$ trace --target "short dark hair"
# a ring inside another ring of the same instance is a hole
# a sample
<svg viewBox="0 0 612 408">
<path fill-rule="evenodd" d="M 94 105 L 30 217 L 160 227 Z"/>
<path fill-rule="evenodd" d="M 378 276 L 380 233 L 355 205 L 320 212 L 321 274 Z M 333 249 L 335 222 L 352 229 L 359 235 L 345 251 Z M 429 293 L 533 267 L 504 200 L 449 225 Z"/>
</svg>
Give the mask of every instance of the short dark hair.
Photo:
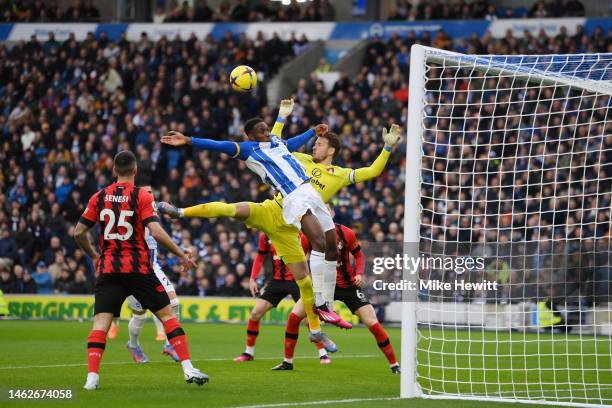
<svg viewBox="0 0 612 408">
<path fill-rule="evenodd" d="M 331 132 L 327 132 L 321 136 L 318 137 L 320 137 L 328 140 L 329 146 L 335 149 L 334 154 L 334 158 L 338 156 L 340 153 L 342 145 L 341 142 L 340 137 L 335 133 Z"/>
<path fill-rule="evenodd" d="M 250 119 L 245 122 L 244 126 L 244 130 L 247 135 L 249 135 L 255 126 L 260 123 L 265 121 L 263 119 L 259 117 L 255 117 Z"/>
<path fill-rule="evenodd" d="M 128 150 L 124 150 L 115 155 L 114 160 L 114 167 L 116 172 L 118 176 L 128 176 L 132 173 L 136 166 L 137 161 L 134 153 Z"/>
</svg>

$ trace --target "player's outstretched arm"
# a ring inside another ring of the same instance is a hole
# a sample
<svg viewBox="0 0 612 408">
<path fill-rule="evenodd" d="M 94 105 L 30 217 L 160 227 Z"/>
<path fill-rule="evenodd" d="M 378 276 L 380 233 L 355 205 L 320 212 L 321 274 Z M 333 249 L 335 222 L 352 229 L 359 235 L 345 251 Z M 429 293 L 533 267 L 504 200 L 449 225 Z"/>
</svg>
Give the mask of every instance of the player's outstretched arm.
<svg viewBox="0 0 612 408">
<path fill-rule="evenodd" d="M 350 174 L 349 177 L 351 183 L 356 183 L 369 180 L 379 176 L 384 169 L 389 159 L 392 148 L 398 143 L 400 136 L 400 127 L 394 123 L 389 130 L 383 127 L 383 135 L 384 147 L 380 154 L 370 166 L 353 170 Z"/>
<path fill-rule="evenodd" d="M 76 226 L 74 232 L 74 238 L 77 244 L 91 259 L 95 268 L 97 268 L 99 258 L 99 254 L 95 250 L 89 239 L 88 231 L 92 228 L 79 221 Z"/>
<path fill-rule="evenodd" d="M 192 145 L 199 149 L 225 153 L 233 158 L 238 157 L 240 150 L 239 144 L 231 141 L 219 141 L 203 138 L 193 138 L 176 131 L 170 131 L 167 135 L 162 136 L 161 141 L 162 143 L 176 147 L 180 147 L 188 145 Z"/>
<path fill-rule="evenodd" d="M 322 124 L 318 124 L 313 128 L 299 135 L 293 137 L 287 140 L 287 147 L 290 152 L 296 151 L 301 147 L 308 142 L 308 140 L 314 136 L 322 136 L 329 131 L 328 125 Z"/>
<path fill-rule="evenodd" d="M 274 125 L 271 132 L 274 135 L 282 139 L 282 131 L 287 118 L 291 113 L 293 109 L 294 103 L 293 99 L 286 99 L 281 101 L 279 108 L 278 116 Z"/>
<path fill-rule="evenodd" d="M 179 258 L 185 271 L 193 268 L 194 264 L 192 259 L 180 248 L 173 242 L 171 238 L 157 221 L 153 221 L 146 224 L 150 232 L 154 239 L 160 244 Z"/>
</svg>

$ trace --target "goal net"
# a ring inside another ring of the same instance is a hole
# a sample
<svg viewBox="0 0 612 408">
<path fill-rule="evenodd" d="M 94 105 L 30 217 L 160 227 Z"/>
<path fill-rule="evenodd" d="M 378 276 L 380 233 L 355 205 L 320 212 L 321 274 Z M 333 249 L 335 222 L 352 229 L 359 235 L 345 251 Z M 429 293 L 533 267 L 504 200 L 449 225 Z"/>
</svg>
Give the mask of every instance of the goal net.
<svg viewBox="0 0 612 408">
<path fill-rule="evenodd" d="M 412 300 L 405 298 L 402 317 L 402 397 L 482 399 L 593 406 L 612 404 L 611 229 L 612 153 L 612 54 L 501 56 L 469 56 L 416 45 L 412 47 L 407 149 L 405 243 L 418 243 L 418 255 L 426 260 L 418 271 L 419 291 Z"/>
</svg>

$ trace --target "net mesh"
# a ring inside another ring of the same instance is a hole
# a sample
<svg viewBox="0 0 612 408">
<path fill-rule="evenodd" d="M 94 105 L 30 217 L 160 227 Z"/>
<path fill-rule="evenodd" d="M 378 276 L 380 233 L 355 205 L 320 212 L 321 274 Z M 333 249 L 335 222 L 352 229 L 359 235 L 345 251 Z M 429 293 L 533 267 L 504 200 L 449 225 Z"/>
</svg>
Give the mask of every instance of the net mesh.
<svg viewBox="0 0 612 408">
<path fill-rule="evenodd" d="M 473 57 L 429 49 L 426 60 L 421 173 L 420 253 L 426 257 L 477 260 L 468 267 L 450 269 L 433 264 L 420 269 L 421 281 L 451 282 L 451 286 L 421 288 L 417 310 L 418 331 L 417 380 L 423 392 L 430 395 L 456 395 L 596 404 L 612 404 L 612 356 L 610 294 L 612 275 L 610 257 L 612 169 L 612 125 L 610 115 L 612 87 L 612 54 L 556 56 L 507 56 Z M 464 284 L 488 282 L 493 284 L 468 287 Z"/>
</svg>

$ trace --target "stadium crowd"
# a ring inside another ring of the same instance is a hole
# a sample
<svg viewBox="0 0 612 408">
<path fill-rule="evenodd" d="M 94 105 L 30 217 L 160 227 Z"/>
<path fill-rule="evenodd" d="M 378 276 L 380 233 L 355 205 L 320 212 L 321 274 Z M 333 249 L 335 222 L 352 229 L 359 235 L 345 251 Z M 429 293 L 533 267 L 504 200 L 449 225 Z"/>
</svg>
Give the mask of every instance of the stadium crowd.
<svg viewBox="0 0 612 408">
<path fill-rule="evenodd" d="M 246 63 L 271 76 L 281 63 L 302 49 L 307 41 L 236 37 L 229 35 L 214 43 L 210 38 L 152 42 L 143 36 L 139 42 L 129 43 L 124 39 L 115 44 L 103 35 L 80 42 L 35 41 L 0 47 L 0 58 L 6 62 L 0 72 L 0 125 L 4 134 L 0 154 L 2 162 L 0 205 L 0 287 L 4 292 L 81 293 L 91 291 L 92 269 L 87 258 L 76 248 L 70 233 L 90 194 L 111 182 L 111 158 L 120 149 L 133 148 L 139 159 L 139 184 L 152 184 L 157 198 L 183 206 L 209 201 L 261 201 L 271 194 L 243 163 L 208 152 L 169 149 L 160 145 L 159 136 L 171 128 L 191 135 L 221 139 L 240 138 L 240 127 L 245 119 L 258 113 L 272 124 L 275 113 L 266 103 L 263 85 L 255 96 L 230 93 L 226 75 L 237 63 Z M 297 105 L 285 132 L 292 135 L 322 121 L 343 137 L 344 147 L 337 164 L 353 167 L 368 165 L 381 149 L 381 128 L 395 122 L 405 126 L 407 111 L 408 47 L 415 42 L 452 49 L 499 50 L 510 49 L 514 52 L 553 52 L 561 47 L 609 48 L 609 39 L 600 32 L 591 37 L 585 36 L 496 40 L 487 35 L 453 42 L 442 31 L 434 36 L 394 36 L 389 40 L 373 39 L 367 50 L 362 71 L 351 79 L 343 73 L 329 92 L 315 74 L 299 83 L 294 95 Z M 248 295 L 248 276 L 258 234 L 231 220 L 200 220 L 165 222 L 177 242 L 195 246 L 199 257 L 196 272 L 179 274 L 176 259 L 161 252 L 162 266 L 177 287 L 178 295 Z M 376 242 L 402 242 L 404 167 L 404 145 L 395 150 L 383 175 L 374 181 L 344 189 L 334 201 L 337 221 L 356 229 L 361 240 Z"/>
<path fill-rule="evenodd" d="M 488 0 L 456 0 L 452 1 L 436 0 L 419 1 L 415 4 L 407 0 L 398 0 L 390 10 L 387 19 L 392 21 L 436 20 L 458 20 L 481 19 L 494 20 L 500 18 L 517 18 L 570 17 L 585 16 L 585 6 L 578 0 L 536 0 L 531 8 L 497 6 Z"/>
<path fill-rule="evenodd" d="M 282 5 L 279 1 L 263 0 L 252 1 L 244 0 L 223 0 L 215 7 L 211 7 L 206 0 L 196 0 L 192 3 L 179 0 L 172 0 L 167 4 L 163 2 L 152 12 L 151 21 L 155 23 L 186 22 L 224 22 L 301 21 L 305 22 L 322 21 L 334 21 L 336 16 L 334 7 L 329 0 L 316 0 L 301 4 L 293 1 L 288 5 Z M 580 0 L 538 0 L 529 8 L 497 6 L 488 0 L 440 0 L 418 1 L 414 4 L 407 0 L 397 0 L 389 10 L 387 19 L 399 21 L 414 20 L 494 19 L 503 18 L 514 18 L 573 17 L 585 15 L 585 8 Z M 66 9 L 62 9 L 56 1 L 30 0 L 0 0 L 0 17 L 2 22 L 100 22 L 100 11 L 96 6 L 97 0 L 72 0 Z"/>
</svg>

